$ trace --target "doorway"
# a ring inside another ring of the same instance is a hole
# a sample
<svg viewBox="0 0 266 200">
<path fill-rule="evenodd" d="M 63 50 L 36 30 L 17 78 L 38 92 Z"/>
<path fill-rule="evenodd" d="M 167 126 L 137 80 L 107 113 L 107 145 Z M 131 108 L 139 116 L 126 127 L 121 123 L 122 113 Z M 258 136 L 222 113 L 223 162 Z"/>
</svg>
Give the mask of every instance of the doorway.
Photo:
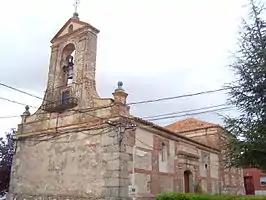
<svg viewBox="0 0 266 200">
<path fill-rule="evenodd" d="M 254 195 L 255 193 L 254 185 L 252 176 L 245 176 L 244 179 L 244 183 L 246 194 L 247 195 Z"/>
<path fill-rule="evenodd" d="M 185 193 L 190 193 L 192 192 L 191 188 L 192 184 L 191 181 L 192 183 L 192 172 L 188 170 L 187 169 L 184 173 L 184 179 Z"/>
</svg>

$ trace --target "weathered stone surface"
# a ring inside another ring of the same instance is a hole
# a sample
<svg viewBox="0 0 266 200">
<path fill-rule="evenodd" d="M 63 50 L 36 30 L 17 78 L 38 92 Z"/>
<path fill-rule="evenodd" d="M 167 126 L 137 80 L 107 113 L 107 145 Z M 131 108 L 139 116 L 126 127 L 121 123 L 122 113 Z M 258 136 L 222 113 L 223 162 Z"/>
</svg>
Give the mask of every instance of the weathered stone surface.
<svg viewBox="0 0 266 200">
<path fill-rule="evenodd" d="M 97 194 L 101 194 L 101 187 L 104 183 L 102 179 L 102 172 L 106 169 L 103 169 L 101 161 L 102 153 L 100 146 L 91 148 L 87 146 L 86 134 L 78 133 L 73 133 L 77 135 L 77 139 L 73 142 L 68 142 L 68 140 L 59 139 L 54 141 L 44 141 L 34 146 L 30 146 L 25 142 L 21 144 L 22 146 L 14 159 L 12 177 L 12 187 L 14 192 L 20 192 L 33 193 L 35 192 L 42 193 L 46 192 L 51 193 L 55 193 L 59 191 L 69 194 L 73 191 L 81 193 L 86 193 L 88 188 L 92 188 L 91 193 Z M 69 134 L 67 138 L 71 137 L 71 134 Z M 94 136 L 96 141 L 98 136 Z"/>
<path fill-rule="evenodd" d="M 152 159 L 151 159 L 152 157 L 151 152 L 145 152 L 147 151 L 137 149 L 136 151 L 135 158 L 136 163 L 135 164 L 135 168 L 143 169 L 147 170 L 151 170 L 152 168 Z"/>
<path fill-rule="evenodd" d="M 104 200 L 104 198 L 95 196 L 75 196 L 59 195 L 55 195 L 39 194 L 41 195 L 36 194 L 32 195 L 28 194 L 16 194 L 8 196 L 8 200 Z"/>
<path fill-rule="evenodd" d="M 128 171 L 114 170 L 108 170 L 104 172 L 103 177 L 104 178 L 108 178 L 106 179 L 111 178 L 115 178 L 128 179 L 129 175 L 128 177 Z"/>
<path fill-rule="evenodd" d="M 111 186 L 109 187 L 104 187 L 104 189 L 102 195 L 102 196 L 109 197 L 119 197 L 119 187 L 117 186 Z"/>
</svg>

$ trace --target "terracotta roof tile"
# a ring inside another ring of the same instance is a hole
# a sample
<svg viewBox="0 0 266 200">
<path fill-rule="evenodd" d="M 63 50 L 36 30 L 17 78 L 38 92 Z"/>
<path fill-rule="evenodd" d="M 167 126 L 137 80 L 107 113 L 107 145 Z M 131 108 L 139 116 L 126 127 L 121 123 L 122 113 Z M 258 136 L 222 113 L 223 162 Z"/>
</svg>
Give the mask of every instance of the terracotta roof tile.
<svg viewBox="0 0 266 200">
<path fill-rule="evenodd" d="M 208 128 L 215 127 L 221 127 L 217 124 L 211 123 L 203 121 L 193 118 L 187 118 L 189 119 L 185 119 L 166 126 L 167 129 L 177 133 L 178 132 L 186 132 L 195 130 Z"/>
</svg>

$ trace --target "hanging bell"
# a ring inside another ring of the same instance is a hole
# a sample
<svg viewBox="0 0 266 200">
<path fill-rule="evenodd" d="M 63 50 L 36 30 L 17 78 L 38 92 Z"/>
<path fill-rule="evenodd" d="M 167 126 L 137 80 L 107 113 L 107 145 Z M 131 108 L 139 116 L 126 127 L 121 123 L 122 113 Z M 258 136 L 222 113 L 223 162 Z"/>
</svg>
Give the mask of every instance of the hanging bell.
<svg viewBox="0 0 266 200">
<path fill-rule="evenodd" d="M 73 79 L 73 74 L 74 74 L 73 70 L 74 62 L 74 57 L 72 55 L 68 55 L 70 56 L 67 56 L 67 75 L 68 79 Z"/>
<path fill-rule="evenodd" d="M 73 79 L 74 72 L 73 71 L 73 66 L 68 66 L 67 71 L 67 75 L 68 79 Z"/>
<path fill-rule="evenodd" d="M 70 56 L 67 56 L 66 60 L 68 64 L 68 66 L 73 66 L 74 64 L 74 57 L 72 55 L 68 55 Z"/>
</svg>

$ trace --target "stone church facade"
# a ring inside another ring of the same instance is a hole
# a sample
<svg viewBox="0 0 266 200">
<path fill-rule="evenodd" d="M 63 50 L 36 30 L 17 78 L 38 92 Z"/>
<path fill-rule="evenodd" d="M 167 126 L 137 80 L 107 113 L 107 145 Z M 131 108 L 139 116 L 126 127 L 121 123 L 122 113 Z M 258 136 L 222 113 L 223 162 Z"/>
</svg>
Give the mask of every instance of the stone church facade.
<svg viewBox="0 0 266 200">
<path fill-rule="evenodd" d="M 95 75 L 96 67 L 97 37 L 99 30 L 75 16 L 69 19 L 51 41 L 51 56 L 48 77 L 47 87 L 42 105 L 35 113 L 30 114 L 28 107 L 22 116 L 22 122 L 18 126 L 9 192 L 9 199 L 23 200 L 64 199 L 72 200 L 87 199 L 129 199 L 134 197 L 138 199 L 151 198 L 160 193 L 169 191 L 184 192 L 195 192 L 218 193 L 225 192 L 224 187 L 236 189 L 226 190 L 241 193 L 243 189 L 241 170 L 233 172 L 239 179 L 239 185 L 234 185 L 224 177 L 228 173 L 222 168 L 221 149 L 216 145 L 207 142 L 203 140 L 194 140 L 190 134 L 199 131 L 207 132 L 204 136 L 208 135 L 208 131 L 217 138 L 221 133 L 211 128 L 186 131 L 187 134 L 180 133 L 173 127 L 162 127 L 134 116 L 130 115 L 130 108 L 127 104 L 127 98 L 128 94 L 124 91 L 122 82 L 118 82 L 118 86 L 113 93 L 113 98 L 100 98 L 96 90 Z"/>
</svg>

